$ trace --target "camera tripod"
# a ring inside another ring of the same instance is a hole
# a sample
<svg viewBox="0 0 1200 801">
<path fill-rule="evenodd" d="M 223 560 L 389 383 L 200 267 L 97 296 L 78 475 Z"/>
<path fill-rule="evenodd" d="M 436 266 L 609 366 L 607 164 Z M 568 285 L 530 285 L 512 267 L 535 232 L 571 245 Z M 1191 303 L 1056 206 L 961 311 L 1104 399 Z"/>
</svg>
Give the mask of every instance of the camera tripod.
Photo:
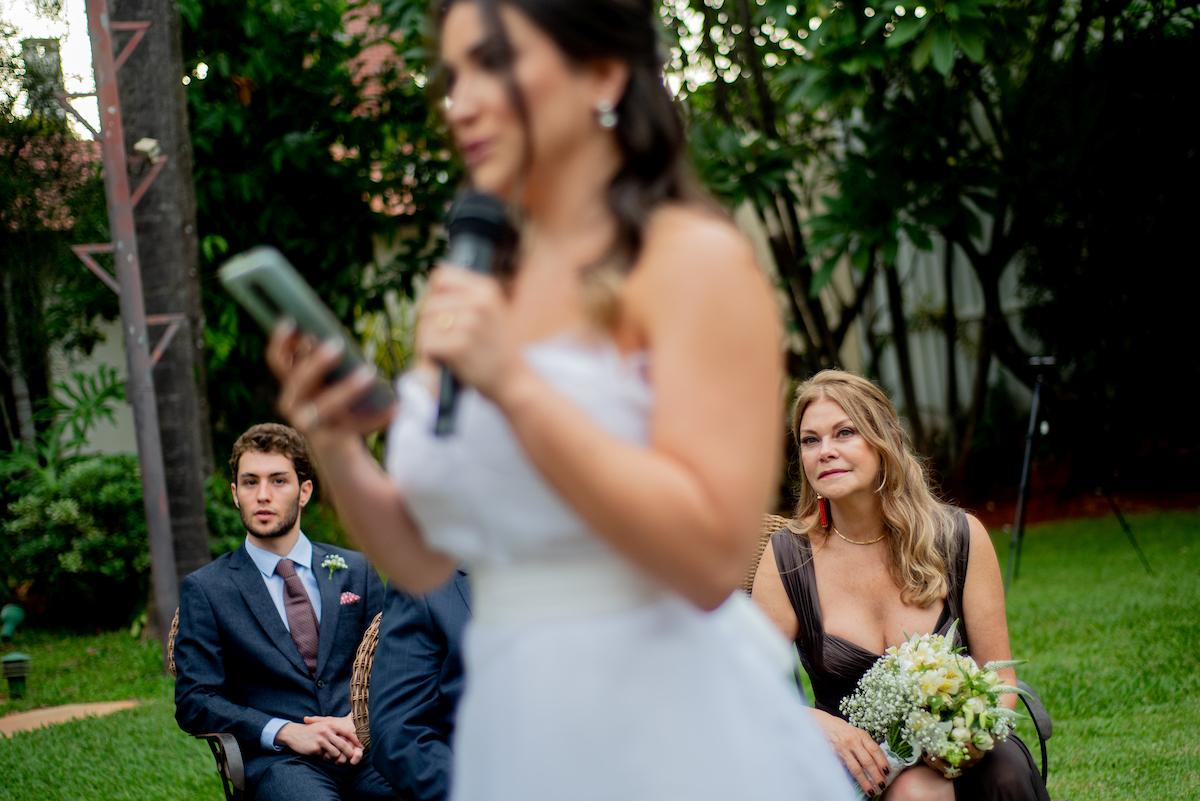
<svg viewBox="0 0 1200 801">
<path fill-rule="evenodd" d="M 1041 396 L 1044 384 L 1044 368 L 1056 365 L 1054 357 L 1039 357 L 1031 357 L 1028 363 L 1036 369 L 1036 374 L 1019 485 L 1015 520 L 1010 539 L 1010 551 L 1004 585 L 1006 592 L 1017 579 L 1023 539 L 1033 450 L 1038 432 L 1045 434 L 1048 430 L 1048 421 L 1038 419 L 1041 412 Z M 1115 499 L 1106 486 L 1102 485 L 1096 491 L 1104 497 L 1147 573 L 1153 576 L 1153 571 L 1133 532 L 1132 528 L 1118 506 Z"/>
</svg>

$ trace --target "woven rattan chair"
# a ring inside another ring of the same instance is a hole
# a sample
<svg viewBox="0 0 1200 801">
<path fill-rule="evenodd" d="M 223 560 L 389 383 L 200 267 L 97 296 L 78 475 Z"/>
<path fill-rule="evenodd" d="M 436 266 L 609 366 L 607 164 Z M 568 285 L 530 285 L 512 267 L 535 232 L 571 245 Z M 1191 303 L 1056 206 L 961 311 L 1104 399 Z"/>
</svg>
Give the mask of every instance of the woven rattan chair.
<svg viewBox="0 0 1200 801">
<path fill-rule="evenodd" d="M 227 801 L 241 801 L 245 796 L 245 785 L 244 766 L 240 748 L 235 737 L 229 733 L 207 733 L 195 736 L 207 743 L 214 757 Z M 172 676 L 177 676 L 177 671 L 174 656 L 175 641 L 179 630 L 180 615 L 178 608 L 174 615 L 167 639 L 167 667 Z"/>
<path fill-rule="evenodd" d="M 368 711 L 369 689 L 373 659 L 377 649 L 382 612 L 377 614 L 361 639 L 353 665 L 350 687 L 351 712 L 357 735 L 365 750 L 370 747 L 369 715 Z"/>
<path fill-rule="evenodd" d="M 772 514 L 767 514 L 762 517 L 759 536 L 753 560 L 746 573 L 741 587 L 748 595 L 752 590 L 755 576 L 760 562 L 773 533 L 787 526 L 788 518 Z"/>
</svg>

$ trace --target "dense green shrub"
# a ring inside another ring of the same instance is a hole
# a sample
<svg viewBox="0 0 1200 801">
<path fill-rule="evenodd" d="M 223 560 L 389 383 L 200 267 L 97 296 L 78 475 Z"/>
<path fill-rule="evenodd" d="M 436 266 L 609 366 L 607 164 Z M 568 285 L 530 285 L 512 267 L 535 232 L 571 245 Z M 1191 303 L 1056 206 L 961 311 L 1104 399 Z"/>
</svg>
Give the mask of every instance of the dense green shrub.
<svg viewBox="0 0 1200 801">
<path fill-rule="evenodd" d="M 48 622 L 83 627 L 109 627 L 126 623 L 147 598 L 149 569 L 146 526 L 138 464 L 132 455 L 84 456 L 57 475 L 48 471 L 31 473 L 24 493 L 10 505 L 2 526 L 6 549 L 10 556 L 3 569 L 5 586 Z"/>
</svg>

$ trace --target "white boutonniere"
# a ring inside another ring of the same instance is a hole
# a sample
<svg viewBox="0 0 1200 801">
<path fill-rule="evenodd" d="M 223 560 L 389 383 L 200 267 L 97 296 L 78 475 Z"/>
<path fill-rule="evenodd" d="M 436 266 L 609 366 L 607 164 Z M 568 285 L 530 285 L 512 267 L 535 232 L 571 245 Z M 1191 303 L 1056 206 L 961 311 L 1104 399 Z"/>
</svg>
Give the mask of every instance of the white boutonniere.
<svg viewBox="0 0 1200 801">
<path fill-rule="evenodd" d="M 319 567 L 328 569 L 329 573 L 329 578 L 332 579 L 334 571 L 344 569 L 348 567 L 348 565 L 342 556 L 337 554 L 330 554 L 325 556 Z"/>
</svg>

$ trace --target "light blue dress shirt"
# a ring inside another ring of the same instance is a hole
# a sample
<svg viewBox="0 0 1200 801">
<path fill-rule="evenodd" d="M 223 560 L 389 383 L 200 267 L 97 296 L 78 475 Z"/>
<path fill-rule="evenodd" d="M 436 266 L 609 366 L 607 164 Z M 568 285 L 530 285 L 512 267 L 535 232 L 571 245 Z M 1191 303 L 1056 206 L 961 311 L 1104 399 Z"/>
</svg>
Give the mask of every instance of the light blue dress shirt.
<svg viewBox="0 0 1200 801">
<path fill-rule="evenodd" d="M 265 585 L 286 629 L 290 632 L 290 626 L 286 615 L 284 598 L 285 586 L 284 579 L 275 573 L 276 565 L 282 558 L 289 558 L 295 563 L 296 571 L 311 601 L 318 623 L 321 619 L 322 610 L 320 593 L 312 563 L 313 553 L 311 541 L 301 532 L 294 546 L 286 557 L 282 557 L 254 545 L 247 536 L 245 543 L 247 553 L 262 575 Z M 282 747 L 275 743 L 275 738 L 280 728 L 290 721 L 274 717 L 265 725 L 260 737 L 260 743 L 264 749 L 281 751 Z"/>
</svg>

